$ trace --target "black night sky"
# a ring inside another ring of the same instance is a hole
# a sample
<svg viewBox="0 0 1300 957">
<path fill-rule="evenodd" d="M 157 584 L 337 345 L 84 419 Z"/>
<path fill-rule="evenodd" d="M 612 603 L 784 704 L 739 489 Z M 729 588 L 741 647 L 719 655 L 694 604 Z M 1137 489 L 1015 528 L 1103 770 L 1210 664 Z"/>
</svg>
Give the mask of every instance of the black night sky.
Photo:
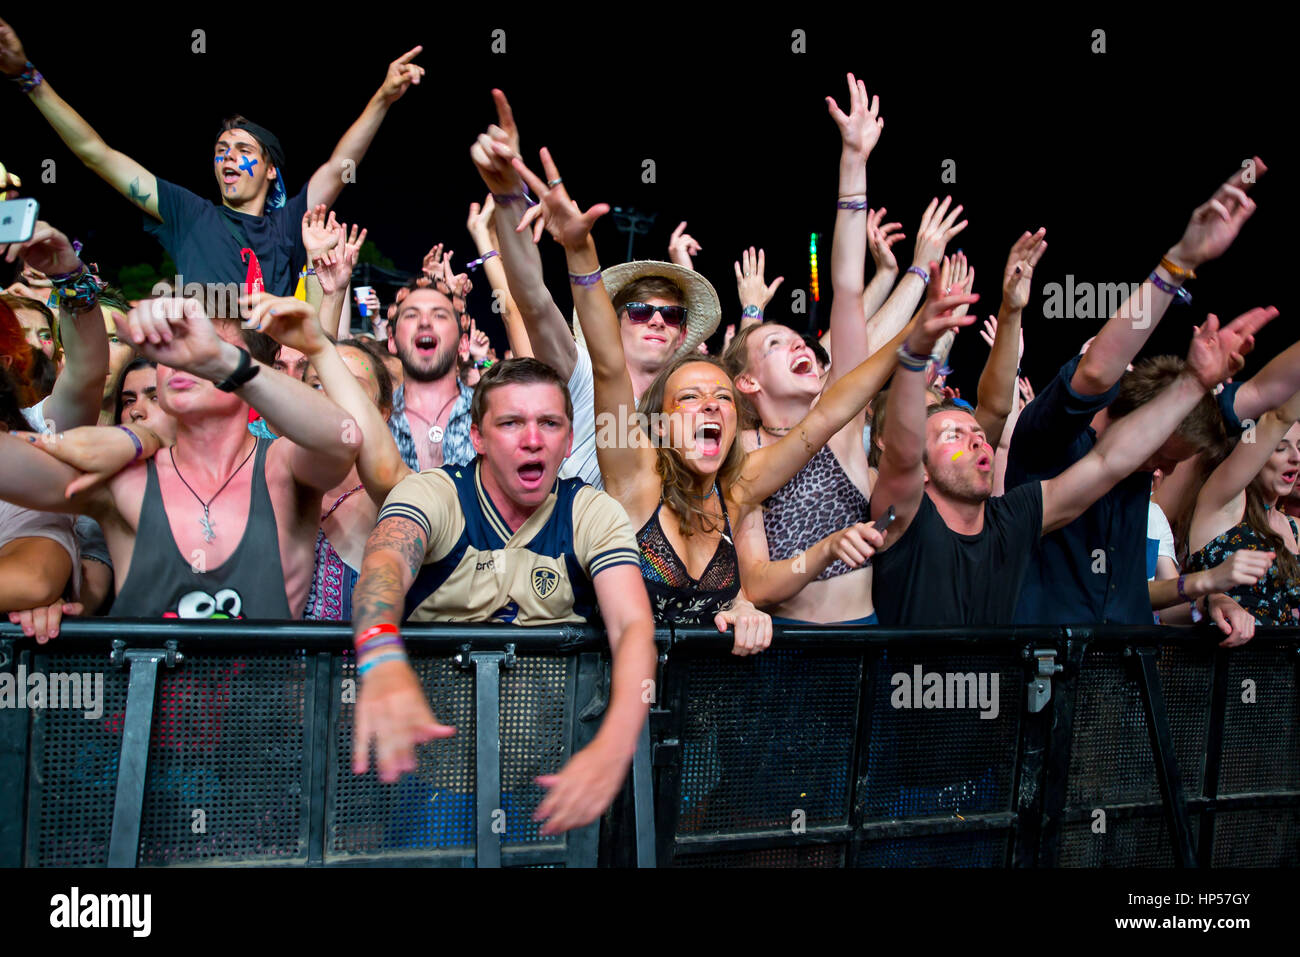
<svg viewBox="0 0 1300 957">
<path fill-rule="evenodd" d="M 1049 282 L 1139 282 L 1179 236 L 1192 209 L 1251 154 L 1261 155 L 1271 171 L 1252 193 L 1260 208 L 1232 250 L 1189 285 L 1196 302 L 1171 309 L 1147 351 L 1185 353 L 1191 326 L 1212 310 L 1226 320 L 1255 305 L 1276 304 L 1284 313 L 1261 337 L 1247 373 L 1296 338 L 1283 289 L 1294 273 L 1283 220 L 1294 215 L 1284 128 L 1292 120 L 1280 67 L 1287 40 L 1261 16 L 1172 26 L 1153 15 L 1063 14 L 1041 4 L 952 17 L 918 5 L 884 14 L 791 9 L 779 16 L 738 7 L 725 23 L 695 7 L 610 5 L 586 12 L 568 5 L 499 14 L 462 4 L 449 16 L 432 6 L 365 19 L 368 7 L 292 5 L 142 9 L 102 5 L 76 15 L 76 30 L 38 5 L 4 11 L 39 69 L 109 142 L 164 177 L 216 200 L 209 149 L 221 116 L 238 111 L 277 132 L 286 149 L 291 193 L 319 166 L 382 80 L 388 62 L 419 42 L 427 77 L 396 104 L 337 208 L 341 219 L 361 221 L 384 254 L 411 271 L 434 241 L 448 242 L 461 264 L 476 254 L 464 226 L 468 204 L 486 193 L 467 155 L 473 137 L 495 119 L 489 89 L 499 85 L 511 97 L 529 163 L 548 145 L 577 201 L 634 207 L 658 217 L 636 246 L 637 258 L 665 258 L 668 235 L 682 218 L 704 247 L 695 264 L 717 286 L 727 316 L 739 314 L 731 264 L 749 244 L 766 248 L 769 274 L 787 277 L 767 315 L 802 326 L 808 317 L 789 315 L 790 289 L 808 284 L 808 233 L 824 232 L 821 325 L 829 315 L 829 234 L 834 220 L 839 139 L 822 97 L 846 102 L 845 71 L 852 70 L 881 98 L 885 129 L 868 167 L 870 202 L 902 221 L 909 238 L 895 249 L 905 269 L 921 212 L 930 198 L 950 192 L 965 205 L 972 225 L 956 241 L 976 267 L 981 314 L 996 313 L 1005 254 L 1021 231 L 1045 225 L 1049 244 L 1026 315 L 1027 369 L 1039 388 L 1102 320 L 1042 318 L 1042 291 Z M 87 243 L 86 255 L 111 279 L 124 264 L 162 261 L 161 249 L 141 231 L 140 213 L 79 164 L 16 89 L 4 88 L 4 163 L 22 177 L 48 220 Z M 971 395 L 987 350 L 972 327 L 962 334 L 953 353 L 954 383 Z M 542 240 L 549 281 L 563 309 L 570 308 L 562 253 L 549 238 Z M 626 240 L 608 219 L 596 228 L 604 265 L 622 261 Z M 470 310 L 488 319 L 486 283 L 479 282 Z M 794 29 L 806 30 L 807 53 L 791 52 Z M 1091 53 L 1093 30 L 1106 30 L 1106 53 Z M 56 182 L 40 183 L 45 159 L 55 159 Z M 193 30 L 205 30 L 206 53 L 192 53 Z M 956 162 L 956 184 L 939 179 L 948 159 Z M 641 181 L 645 159 L 655 160 L 656 182 Z M 491 52 L 496 29 L 505 30 L 505 54 Z"/>
</svg>

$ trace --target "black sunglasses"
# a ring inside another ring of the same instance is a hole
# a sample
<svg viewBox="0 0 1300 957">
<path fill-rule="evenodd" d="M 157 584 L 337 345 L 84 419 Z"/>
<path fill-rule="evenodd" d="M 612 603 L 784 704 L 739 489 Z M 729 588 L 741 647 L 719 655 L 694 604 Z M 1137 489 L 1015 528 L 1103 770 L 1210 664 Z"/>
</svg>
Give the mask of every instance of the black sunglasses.
<svg viewBox="0 0 1300 957">
<path fill-rule="evenodd" d="M 649 322 L 655 312 L 659 312 L 665 324 L 672 327 L 679 327 L 685 322 L 687 313 L 686 307 L 680 306 L 657 306 L 639 302 L 629 302 L 623 307 L 632 323 L 644 323 Z"/>
</svg>

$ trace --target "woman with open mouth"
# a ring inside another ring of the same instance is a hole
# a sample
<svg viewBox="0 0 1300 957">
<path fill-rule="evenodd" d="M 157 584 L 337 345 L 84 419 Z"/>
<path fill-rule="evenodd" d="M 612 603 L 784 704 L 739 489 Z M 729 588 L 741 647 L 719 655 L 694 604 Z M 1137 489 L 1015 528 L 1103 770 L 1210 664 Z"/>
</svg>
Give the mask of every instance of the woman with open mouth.
<svg viewBox="0 0 1300 957">
<path fill-rule="evenodd" d="M 908 330 L 845 376 L 780 440 L 748 454 L 737 440 L 736 387 L 718 359 L 691 353 L 679 354 L 658 375 L 635 408 L 617 315 L 604 283 L 590 232 L 593 223 L 610 208 L 602 203 L 583 213 L 569 195 L 547 149 L 540 152 L 547 180 L 539 179 L 516 157 L 513 164 L 541 202 L 546 229 L 565 249 L 576 310 L 593 362 L 598 461 L 606 490 L 622 503 L 638 532 L 643 574 L 659 623 L 689 624 L 712 620 L 720 631 L 736 626 L 735 654 L 759 652 L 770 644 L 771 619 L 751 604 L 743 591 L 732 531 L 739 518 L 789 481 L 836 432 L 856 417 L 893 372 L 896 352 Z M 601 428 L 601 423 L 616 423 L 616 429 Z"/>
<path fill-rule="evenodd" d="M 1226 448 L 1213 457 L 1211 474 L 1198 494 L 1189 532 L 1189 572 L 1217 566 L 1238 549 L 1259 550 L 1275 556 L 1267 573 L 1254 585 L 1240 585 L 1227 593 L 1262 625 L 1294 625 L 1300 622 L 1300 535 L 1295 519 L 1278 511 L 1277 501 L 1293 494 L 1300 471 L 1300 400 L 1299 391 L 1283 405 L 1262 415 L 1249 442 L 1245 435 L 1229 453 Z"/>
</svg>

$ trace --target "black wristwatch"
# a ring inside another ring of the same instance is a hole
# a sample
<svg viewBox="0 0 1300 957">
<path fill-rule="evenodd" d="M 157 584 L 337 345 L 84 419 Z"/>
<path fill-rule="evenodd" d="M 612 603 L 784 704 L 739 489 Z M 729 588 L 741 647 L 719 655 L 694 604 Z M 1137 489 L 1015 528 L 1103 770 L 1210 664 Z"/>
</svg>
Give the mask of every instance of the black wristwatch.
<svg viewBox="0 0 1300 957">
<path fill-rule="evenodd" d="M 216 387 L 223 392 L 232 393 L 250 381 L 260 371 L 260 366 L 252 363 L 251 356 L 247 350 L 238 349 L 240 356 L 238 366 L 223 382 L 219 383 Z"/>
</svg>

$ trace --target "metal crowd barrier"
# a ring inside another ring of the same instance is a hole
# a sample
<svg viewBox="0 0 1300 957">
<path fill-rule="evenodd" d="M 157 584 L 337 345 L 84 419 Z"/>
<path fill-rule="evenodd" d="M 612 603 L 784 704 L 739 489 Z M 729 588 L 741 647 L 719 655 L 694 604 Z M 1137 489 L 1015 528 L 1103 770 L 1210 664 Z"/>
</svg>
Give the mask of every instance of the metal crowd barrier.
<svg viewBox="0 0 1300 957">
<path fill-rule="evenodd" d="M 351 772 L 355 671 L 347 626 L 251 621 L 143 622 L 104 619 L 68 622 L 57 640 L 41 647 L 7 624 L 0 627 L 0 866 L 794 866 L 1096 867 L 1101 866 L 1275 866 L 1300 864 L 1300 630 L 1263 630 L 1245 647 L 1225 652 L 1206 633 L 1172 629 L 1054 628 L 973 629 L 968 633 L 796 626 L 780 629 L 769 652 L 743 659 L 729 655 L 731 638 L 706 630 L 661 631 L 652 714 L 623 792 L 603 820 L 561 837 L 542 837 L 532 816 L 544 793 L 533 778 L 554 771 L 593 737 L 608 703 L 609 662 L 603 635 L 587 627 L 423 626 L 403 630 L 413 662 L 440 722 L 456 726 L 456 736 L 421 747 L 417 771 L 393 785 Z M 32 687 L 44 684 L 46 700 L 38 707 Z"/>
</svg>

